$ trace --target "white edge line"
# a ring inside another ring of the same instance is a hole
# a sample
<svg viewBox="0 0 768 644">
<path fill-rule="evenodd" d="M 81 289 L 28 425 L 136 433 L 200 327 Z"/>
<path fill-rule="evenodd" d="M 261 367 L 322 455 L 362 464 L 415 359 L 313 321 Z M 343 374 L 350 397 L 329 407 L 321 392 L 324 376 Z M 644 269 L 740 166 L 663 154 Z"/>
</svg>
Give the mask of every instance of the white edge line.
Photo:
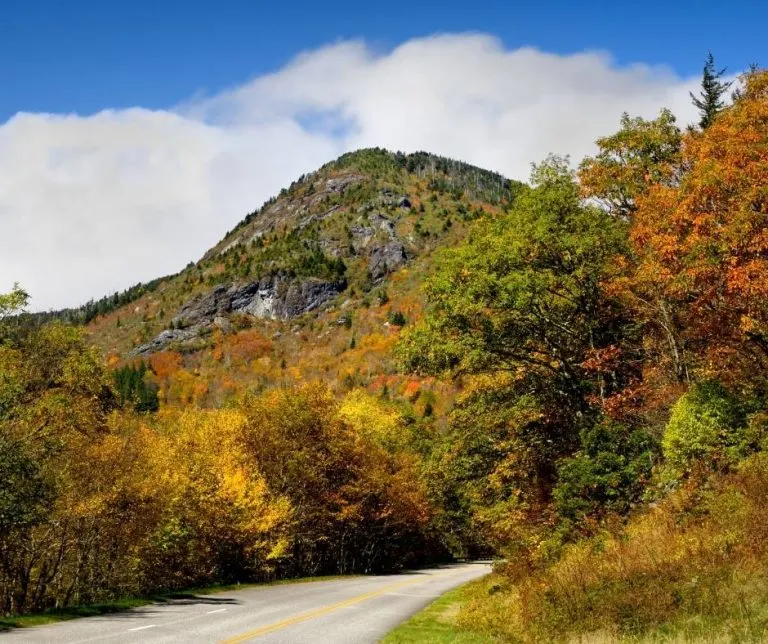
<svg viewBox="0 0 768 644">
<path fill-rule="evenodd" d="M 212 614 L 224 612 L 228 609 L 225 608 L 209 611 L 205 614 Z"/>
<path fill-rule="evenodd" d="M 138 631 L 144 630 L 156 627 L 156 625 L 148 625 L 144 626 L 128 629 L 129 632 Z"/>
</svg>

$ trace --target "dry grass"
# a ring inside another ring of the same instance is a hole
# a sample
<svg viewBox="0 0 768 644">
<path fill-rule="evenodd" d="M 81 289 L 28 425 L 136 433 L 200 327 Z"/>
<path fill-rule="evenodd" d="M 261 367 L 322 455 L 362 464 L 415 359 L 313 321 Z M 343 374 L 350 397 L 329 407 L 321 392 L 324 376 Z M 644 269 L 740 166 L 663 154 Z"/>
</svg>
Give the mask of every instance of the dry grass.
<svg viewBox="0 0 768 644">
<path fill-rule="evenodd" d="M 758 454 L 745 461 L 738 472 L 709 481 L 706 485 L 680 490 L 655 507 L 634 518 L 624 530 L 570 545 L 558 561 L 533 576 L 517 576 L 515 570 L 502 570 L 476 589 L 458 618 L 459 624 L 508 641 L 567 641 L 590 642 L 621 641 L 655 642 L 702 641 L 755 642 L 768 640 L 768 454 Z"/>
</svg>

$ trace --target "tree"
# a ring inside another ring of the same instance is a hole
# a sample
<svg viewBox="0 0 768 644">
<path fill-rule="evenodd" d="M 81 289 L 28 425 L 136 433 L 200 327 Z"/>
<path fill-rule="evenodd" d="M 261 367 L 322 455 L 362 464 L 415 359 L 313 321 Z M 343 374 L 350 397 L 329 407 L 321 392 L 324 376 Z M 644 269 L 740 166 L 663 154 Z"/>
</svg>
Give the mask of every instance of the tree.
<svg viewBox="0 0 768 644">
<path fill-rule="evenodd" d="M 748 69 L 743 74 L 739 76 L 739 83 L 731 94 L 731 99 L 732 103 L 735 103 L 744 97 L 744 88 L 742 84 L 744 83 L 746 79 L 760 71 L 760 65 L 754 62 L 749 64 Z"/>
<path fill-rule="evenodd" d="M 577 185 L 563 160 L 554 158 L 534 168 L 534 189 L 519 197 L 509 215 L 478 224 L 466 243 L 441 255 L 435 275 L 427 281 L 426 292 L 429 308 L 426 321 L 405 334 L 399 349 L 404 367 L 415 372 L 463 374 L 508 374 L 528 378 L 535 374 L 551 383 L 558 380 L 557 390 L 578 407 L 585 395 L 582 364 L 590 352 L 619 341 L 623 321 L 614 301 L 602 292 L 601 282 L 608 274 L 608 261 L 625 246 L 626 225 L 599 208 L 582 205 Z M 602 383 L 602 396 L 617 383 Z"/>
<path fill-rule="evenodd" d="M 700 93 L 698 97 L 691 91 L 690 95 L 693 103 L 700 111 L 700 129 L 705 130 L 712 124 L 717 114 L 721 112 L 725 106 L 723 97 L 731 86 L 733 81 L 725 82 L 721 80 L 726 71 L 726 67 L 717 72 L 715 65 L 713 54 L 709 51 L 703 70 Z"/>
<path fill-rule="evenodd" d="M 79 530 L 94 527 L 93 521 L 79 521 L 92 505 L 85 488 L 95 475 L 88 458 L 89 450 L 107 434 L 108 419 L 113 403 L 98 353 L 86 347 L 81 330 L 57 324 L 52 324 L 13 335 L 0 345 L 0 474 L 3 478 L 0 499 L 0 612 L 16 612 L 48 606 L 50 587 L 57 586 L 67 596 L 81 579 L 76 571 L 89 557 L 93 541 Z M 5 309 L 14 311 L 26 298 L 18 294 Z"/>
<path fill-rule="evenodd" d="M 747 77 L 743 97 L 719 116 L 704 132 L 683 137 L 683 164 L 688 168 L 679 185 L 655 184 L 640 199 L 630 227 L 630 251 L 623 260 L 626 271 L 613 282 L 612 290 L 627 301 L 645 327 L 647 360 L 658 369 L 666 369 L 675 380 L 686 382 L 701 376 L 756 382 L 768 365 L 768 200 L 765 188 L 768 178 L 768 73 L 760 72 Z"/>
<path fill-rule="evenodd" d="M 27 305 L 29 300 L 29 295 L 16 283 L 11 291 L 6 294 L 0 294 L 0 322 L 15 314 L 22 312 Z"/>
<path fill-rule="evenodd" d="M 115 388 L 120 404 L 124 406 L 129 405 L 139 412 L 156 412 L 159 407 L 157 388 L 155 384 L 147 381 L 147 374 L 148 370 L 146 365 L 143 361 L 135 365 L 126 365 L 115 370 L 113 374 Z"/>
<path fill-rule="evenodd" d="M 388 322 L 394 326 L 403 327 L 406 323 L 406 319 L 404 315 L 400 310 L 394 310 L 389 312 L 388 318 Z"/>
<path fill-rule="evenodd" d="M 16 283 L 11 291 L 5 294 L 0 293 L 0 343 L 4 340 L 9 332 L 11 318 L 21 313 L 23 313 L 29 301 L 29 295 Z"/>
<path fill-rule="evenodd" d="M 656 119 L 648 121 L 639 117 L 631 117 L 626 113 L 621 116 L 621 127 L 617 133 L 596 140 L 599 151 L 598 156 L 586 158 L 579 167 L 579 179 L 583 195 L 596 200 L 617 217 L 629 218 L 637 208 L 637 199 L 655 184 L 675 185 L 681 177 L 681 133 L 674 116 L 669 110 L 663 109 Z"/>
<path fill-rule="evenodd" d="M 142 553 L 141 570 L 150 587 L 180 588 L 223 581 L 229 583 L 258 578 L 272 571 L 288 555 L 289 529 L 294 510 L 286 497 L 271 493 L 264 477 L 243 446 L 246 418 L 239 409 L 207 411 L 188 409 L 155 417 L 154 431 L 147 437 L 145 454 L 146 486 L 159 501 L 162 512 Z"/>
<path fill-rule="evenodd" d="M 722 462 L 733 461 L 747 452 L 748 437 L 746 429 L 747 419 L 743 404 L 717 381 L 707 381 L 695 385 L 679 399 L 672 409 L 669 421 L 664 431 L 663 442 L 664 455 L 669 464 L 684 471 L 696 461 Z"/>
<path fill-rule="evenodd" d="M 545 523 L 559 460 L 573 453 L 579 446 L 579 430 L 599 416 L 599 406 L 621 390 L 633 379 L 635 364 L 629 355 L 614 369 L 596 369 L 592 367 L 608 349 L 621 355 L 631 324 L 615 299 L 601 288 L 609 273 L 610 260 L 626 246 L 626 223 L 602 209 L 582 203 L 578 187 L 564 159 L 552 158 L 533 169 L 533 188 L 519 196 L 509 214 L 476 222 L 466 242 L 444 253 L 426 287 L 428 307 L 424 321 L 406 332 L 398 348 L 404 368 L 411 371 L 449 375 L 461 380 L 464 391 L 451 420 L 455 445 L 445 455 L 445 466 L 467 474 L 444 489 L 443 498 L 453 498 L 458 509 L 469 503 L 488 540 L 498 543 L 529 539 L 524 533 L 537 524 Z"/>
<path fill-rule="evenodd" d="M 652 436 L 644 430 L 630 428 L 608 421 L 599 423 L 582 431 L 580 449 L 574 456 L 561 462 L 558 469 L 558 481 L 553 494 L 560 517 L 572 523 L 572 527 L 584 533 L 589 531 L 590 524 L 608 513 L 624 514 L 640 499 L 650 475 L 659 449 Z"/>
<path fill-rule="evenodd" d="M 368 397 L 351 397 L 342 409 L 329 390 L 318 384 L 273 391 L 248 399 L 243 408 L 245 414 L 244 445 L 274 495 L 288 499 L 295 511 L 291 525 L 291 541 L 285 571 L 294 574 L 318 574 L 333 572 L 368 571 L 402 565 L 420 549 L 420 531 L 427 518 L 426 499 L 412 463 L 385 449 L 397 436 L 392 435 L 399 422 L 392 414 Z M 376 411 L 370 424 L 360 421 L 360 408 Z"/>
</svg>

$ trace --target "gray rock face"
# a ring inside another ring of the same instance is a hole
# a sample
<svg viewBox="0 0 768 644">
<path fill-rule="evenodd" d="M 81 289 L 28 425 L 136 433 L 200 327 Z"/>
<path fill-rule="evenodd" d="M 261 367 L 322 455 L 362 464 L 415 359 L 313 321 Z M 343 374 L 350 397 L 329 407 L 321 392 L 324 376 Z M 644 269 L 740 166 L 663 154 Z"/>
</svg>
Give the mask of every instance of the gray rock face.
<svg viewBox="0 0 768 644">
<path fill-rule="evenodd" d="M 182 343 L 193 340 L 199 336 L 199 329 L 168 329 L 163 331 L 151 341 L 136 348 L 128 354 L 129 357 L 144 356 L 163 350 L 173 343 Z"/>
<path fill-rule="evenodd" d="M 386 275 L 398 269 L 407 262 L 407 256 L 404 244 L 398 240 L 392 240 L 386 244 L 372 249 L 370 254 L 369 267 L 369 271 L 373 280 L 376 281 L 381 279 Z"/>
<path fill-rule="evenodd" d="M 195 339 L 215 326 L 224 329 L 229 327 L 228 316 L 233 313 L 245 313 L 255 317 L 279 320 L 287 320 L 315 309 L 335 297 L 347 287 L 344 281 L 331 282 L 312 278 L 298 280 L 282 275 L 275 275 L 243 285 L 218 286 L 207 294 L 193 298 L 183 305 L 172 321 L 172 328 L 165 330 L 149 342 L 134 349 L 130 355 L 141 356 L 163 350 L 173 343 L 185 343 Z"/>
<path fill-rule="evenodd" d="M 360 225 L 354 225 L 349 229 L 352 236 L 353 244 L 356 250 L 359 250 L 366 247 L 373 237 L 376 231 L 373 228 Z"/>
<path fill-rule="evenodd" d="M 186 302 L 172 320 L 172 327 L 179 327 L 183 329 L 191 329 L 213 321 L 215 317 L 225 314 L 229 311 L 229 300 L 227 286 L 220 285 L 205 296 L 198 296 Z"/>
<path fill-rule="evenodd" d="M 358 182 L 364 179 L 363 175 L 355 174 L 350 174 L 339 177 L 328 178 L 325 183 L 325 189 L 330 192 L 340 192 L 344 190 L 349 186 Z"/>
<path fill-rule="evenodd" d="M 411 202 L 407 195 L 399 195 L 389 188 L 383 188 L 381 192 L 382 196 L 381 199 L 381 203 L 388 206 L 396 206 L 400 208 L 409 209 L 411 208 Z"/>
<path fill-rule="evenodd" d="M 392 239 L 395 235 L 395 230 L 393 221 L 380 213 L 376 213 L 369 216 L 369 220 L 372 225 L 387 234 Z"/>
<path fill-rule="evenodd" d="M 367 249 L 369 260 L 369 271 L 374 281 L 380 280 L 389 273 L 393 272 L 406 263 L 408 259 L 405 245 L 398 238 L 395 229 L 395 221 L 381 213 L 373 213 L 368 216 L 369 226 L 358 224 L 350 227 L 355 250 Z"/>
<path fill-rule="evenodd" d="M 349 230 L 352 236 L 352 244 L 357 252 L 368 247 L 377 236 L 377 233 L 381 233 L 379 237 L 384 236 L 390 240 L 396 239 L 395 224 L 393 220 L 381 213 L 373 213 L 368 216 L 368 225 L 363 225 L 360 221 L 356 224 L 352 225 Z"/>
</svg>

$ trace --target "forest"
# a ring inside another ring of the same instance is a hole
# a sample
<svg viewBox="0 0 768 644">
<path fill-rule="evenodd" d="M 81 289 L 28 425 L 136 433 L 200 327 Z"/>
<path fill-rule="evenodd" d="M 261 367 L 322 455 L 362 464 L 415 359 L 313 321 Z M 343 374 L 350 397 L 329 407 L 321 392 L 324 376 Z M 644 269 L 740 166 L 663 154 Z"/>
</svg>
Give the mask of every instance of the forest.
<svg viewBox="0 0 768 644">
<path fill-rule="evenodd" d="M 334 376 L 302 371 L 301 356 L 275 347 L 289 335 L 234 316 L 229 327 L 207 334 L 199 361 L 172 347 L 145 359 L 114 354 L 94 346 L 93 335 L 122 328 L 138 298 L 163 288 L 154 282 L 84 313 L 90 326 L 24 316 L 30 296 L 19 286 L 0 299 L 0 613 L 9 616 L 205 585 L 319 575 L 378 572 L 461 558 L 496 557 L 494 574 L 474 584 L 456 619 L 457 628 L 492 641 L 566 641 L 581 637 L 690 639 L 714 634 L 730 641 L 760 641 L 768 631 L 768 126 L 768 73 L 754 67 L 731 88 L 709 61 L 696 102 L 702 121 L 686 130 L 666 108 L 651 120 L 624 114 L 617 131 L 596 141 L 598 151 L 573 170 L 568 159 L 553 155 L 533 166 L 529 184 L 514 187 L 498 175 L 472 170 L 451 182 L 430 167 L 432 156 L 392 156 L 386 171 L 422 187 L 412 200 L 423 275 L 403 269 L 384 283 L 355 275 L 353 243 L 344 262 L 284 231 L 254 245 L 247 272 L 291 251 L 303 260 L 295 275 L 345 277 L 351 313 L 332 319 Z M 174 278 L 187 285 L 205 284 L 201 264 Z M 235 249 L 213 271 L 239 272 L 240 251 Z M 379 172 L 383 152 L 363 156 L 362 171 Z M 318 331 L 319 317 L 290 337 Z M 291 190 L 314 191 L 303 177 Z M 211 395 L 210 375 L 226 394 Z M 357 162 L 343 156 L 337 169 Z"/>
</svg>

